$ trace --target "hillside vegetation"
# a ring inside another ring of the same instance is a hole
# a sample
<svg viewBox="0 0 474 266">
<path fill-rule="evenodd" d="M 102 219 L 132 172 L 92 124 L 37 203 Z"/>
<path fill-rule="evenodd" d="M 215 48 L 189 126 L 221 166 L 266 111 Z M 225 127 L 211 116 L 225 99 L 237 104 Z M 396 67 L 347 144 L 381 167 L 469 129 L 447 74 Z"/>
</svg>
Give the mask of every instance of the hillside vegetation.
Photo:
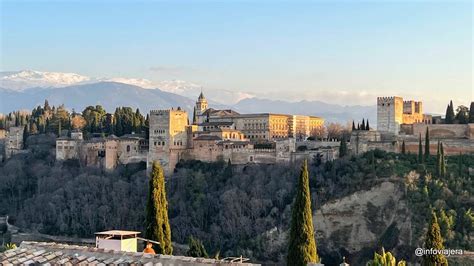
<svg viewBox="0 0 474 266">
<path fill-rule="evenodd" d="M 281 263 L 286 257 L 286 235 L 289 225 L 292 202 L 300 165 L 256 165 L 232 166 L 225 162 L 206 163 L 198 161 L 182 161 L 166 182 L 173 242 L 186 244 L 191 235 L 203 242 L 210 256 L 219 253 L 220 257 L 241 255 L 263 262 Z M 28 153 L 17 155 L 0 164 L 0 214 L 12 217 L 11 222 L 23 229 L 47 234 L 92 237 L 94 232 L 107 229 L 117 228 L 143 231 L 148 180 L 145 173 L 144 164 L 128 165 L 109 172 L 98 169 L 82 167 L 77 161 L 55 162 L 54 157 L 54 136 L 36 135 L 28 138 Z M 447 156 L 447 176 L 436 177 L 436 156 L 431 157 L 423 164 L 417 164 L 417 156 L 385 153 L 379 150 L 357 157 L 349 157 L 326 163 L 316 161 L 309 165 L 310 183 L 313 212 L 325 205 L 358 192 L 369 190 L 387 181 L 401 185 L 401 200 L 408 202 L 413 234 L 411 244 L 412 248 L 421 245 L 430 209 L 434 209 L 438 214 L 445 245 L 450 248 L 473 249 L 474 215 L 474 187 L 467 167 L 474 164 L 474 155 Z M 323 262 L 328 264 L 340 262 L 342 255 L 347 255 L 349 260 L 366 261 L 373 256 L 373 251 L 382 243 L 373 243 L 361 253 L 353 254 L 342 246 L 333 250 L 318 249 Z M 391 234 L 378 237 L 395 248 L 400 244 L 399 237 L 392 229 Z M 411 260 L 410 247 L 398 250 L 397 258 Z M 365 214 L 367 221 L 378 215 L 383 219 L 381 211 L 373 208 Z"/>
</svg>

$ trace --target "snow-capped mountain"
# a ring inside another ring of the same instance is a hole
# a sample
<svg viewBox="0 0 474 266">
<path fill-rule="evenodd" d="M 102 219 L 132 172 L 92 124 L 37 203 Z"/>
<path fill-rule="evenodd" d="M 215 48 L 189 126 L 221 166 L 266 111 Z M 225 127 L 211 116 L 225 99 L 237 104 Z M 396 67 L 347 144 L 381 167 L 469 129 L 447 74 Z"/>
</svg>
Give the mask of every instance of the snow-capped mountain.
<svg viewBox="0 0 474 266">
<path fill-rule="evenodd" d="M 89 81 L 91 79 L 88 77 L 73 73 L 47 72 L 36 71 L 30 70 L 22 70 L 24 71 L 4 72 L 0 72 L 0 87 L 8 89 L 13 90 L 21 91 L 28 88 L 37 87 L 61 87 L 68 86 L 80 83 Z"/>
<path fill-rule="evenodd" d="M 215 102 L 219 102 L 229 104 L 233 104 L 243 99 L 250 98 L 254 95 L 245 92 L 217 89 L 211 89 L 205 88 L 201 85 L 186 81 L 178 80 L 169 80 L 154 82 L 147 79 L 139 78 L 134 78 L 116 77 L 112 78 L 104 77 L 89 77 L 74 73 L 48 72 L 29 70 L 18 71 L 0 72 L 0 88 L 17 91 L 23 91 L 30 88 L 59 88 L 76 85 L 90 84 L 102 82 L 116 82 L 140 87 L 146 89 L 155 89 L 159 88 L 160 90 L 191 98 L 196 98 L 202 90 L 208 98 Z"/>
<path fill-rule="evenodd" d="M 21 91 L 30 88 L 55 88 L 92 83 L 105 82 L 117 82 L 137 86 L 148 89 L 152 89 L 158 87 L 154 83 L 147 79 L 129 78 L 118 77 L 116 78 L 103 78 L 89 77 L 74 73 L 52 72 L 46 72 L 30 70 L 18 71 L 0 72 L 0 87 L 7 89 Z"/>
</svg>

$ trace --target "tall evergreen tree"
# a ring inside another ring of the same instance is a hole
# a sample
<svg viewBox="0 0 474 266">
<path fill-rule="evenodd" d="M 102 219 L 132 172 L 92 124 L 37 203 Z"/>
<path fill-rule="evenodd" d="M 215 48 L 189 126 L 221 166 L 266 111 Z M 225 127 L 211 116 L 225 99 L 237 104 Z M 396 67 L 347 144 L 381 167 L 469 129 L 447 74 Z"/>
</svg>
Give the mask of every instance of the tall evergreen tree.
<svg viewBox="0 0 474 266">
<path fill-rule="evenodd" d="M 307 162 L 305 159 L 302 166 L 298 184 L 296 191 L 296 197 L 292 209 L 292 216 L 290 228 L 289 242 L 289 246 L 287 260 L 287 265 L 296 266 L 305 266 L 309 263 L 314 263 L 319 262 L 319 257 L 317 253 L 317 250 L 312 219 L 311 198 L 309 184 L 309 176 Z"/>
<path fill-rule="evenodd" d="M 186 253 L 187 256 L 193 257 L 208 258 L 208 254 L 202 242 L 202 241 L 191 236 L 189 239 L 188 244 L 189 249 Z"/>
<path fill-rule="evenodd" d="M 445 123 L 448 124 L 453 124 L 454 122 L 455 115 L 454 113 L 454 109 L 453 104 L 451 99 L 449 106 L 448 104 L 445 117 Z"/>
<path fill-rule="evenodd" d="M 406 153 L 406 149 L 405 140 L 403 140 L 401 150 L 401 152 L 404 156 Z"/>
<path fill-rule="evenodd" d="M 469 112 L 469 123 L 474 123 L 474 102 L 471 102 Z"/>
<path fill-rule="evenodd" d="M 341 158 L 347 155 L 348 150 L 347 149 L 347 143 L 344 136 L 343 136 L 340 142 L 339 151 L 339 157 Z"/>
<path fill-rule="evenodd" d="M 430 140 L 429 131 L 428 127 L 426 127 L 425 140 L 425 152 L 424 157 L 426 163 L 429 159 L 430 155 Z"/>
<path fill-rule="evenodd" d="M 438 139 L 437 151 L 436 168 L 436 173 L 438 177 L 441 177 L 442 172 L 441 167 L 442 169 L 441 156 L 441 148 L 440 150 L 441 145 L 439 140 Z"/>
<path fill-rule="evenodd" d="M 443 241 L 440 228 L 435 212 L 432 212 L 431 219 L 426 236 L 425 243 L 425 249 L 441 250 L 444 249 Z M 422 265 L 425 266 L 439 266 L 448 265 L 447 260 L 444 255 L 440 254 L 432 255 L 427 254 L 423 256 L 423 260 Z"/>
<path fill-rule="evenodd" d="M 366 131 L 370 130 L 369 121 L 367 118 L 366 123 L 365 129 L 368 130 Z"/>
<path fill-rule="evenodd" d="M 22 135 L 23 141 L 23 148 L 25 149 L 27 146 L 27 139 L 29 135 L 29 132 L 28 125 L 25 125 L 23 131 L 23 137 Z"/>
<path fill-rule="evenodd" d="M 356 129 L 354 119 L 352 122 L 352 131 L 355 131 Z"/>
<path fill-rule="evenodd" d="M 444 153 L 443 143 L 440 143 L 440 147 L 441 163 L 441 176 L 444 177 L 446 176 L 446 161 Z"/>
<path fill-rule="evenodd" d="M 168 204 L 166 196 L 164 172 L 159 162 L 154 160 L 150 178 L 148 198 L 146 209 L 145 236 L 149 239 L 157 241 L 160 243 L 156 250 L 161 254 L 172 254 L 171 231 L 168 218 Z"/>
<path fill-rule="evenodd" d="M 422 147 L 421 132 L 419 135 L 419 142 L 418 157 L 418 163 L 421 163 L 419 164 L 423 163 L 423 151 Z"/>
<path fill-rule="evenodd" d="M 365 125 L 365 119 L 363 119 L 361 125 L 361 130 L 366 130 Z"/>
</svg>

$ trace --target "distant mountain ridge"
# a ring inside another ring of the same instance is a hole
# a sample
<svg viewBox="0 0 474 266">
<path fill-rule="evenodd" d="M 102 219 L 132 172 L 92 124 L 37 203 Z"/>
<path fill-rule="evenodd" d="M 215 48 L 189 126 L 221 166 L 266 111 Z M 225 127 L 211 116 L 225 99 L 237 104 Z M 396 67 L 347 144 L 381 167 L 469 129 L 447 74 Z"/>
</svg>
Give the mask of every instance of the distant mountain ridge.
<svg viewBox="0 0 474 266">
<path fill-rule="evenodd" d="M 45 98 L 53 105 L 65 104 L 67 108 L 82 111 L 86 106 L 100 104 L 109 112 L 113 112 L 117 106 L 128 106 L 140 109 L 142 113 L 154 109 L 168 108 L 180 106 L 192 114 L 195 99 L 202 89 L 200 85 L 184 81 L 175 80 L 171 81 L 162 81 L 155 84 L 148 80 L 144 79 L 114 78 L 92 78 L 73 73 L 47 72 L 27 70 L 19 71 L 0 72 L 0 113 L 7 113 L 15 110 L 30 109 L 44 103 Z M 371 122 L 376 120 L 376 106 L 344 106 L 317 101 L 304 101 L 294 102 L 256 98 L 251 94 L 236 91 L 224 90 L 213 90 L 205 89 L 204 94 L 208 98 L 210 107 L 217 108 L 231 108 L 241 113 L 263 113 L 267 112 L 321 116 L 327 121 L 345 123 L 353 119 L 357 121 L 367 117 Z"/>
<path fill-rule="evenodd" d="M 254 113 L 252 112 L 268 112 L 294 114 L 320 116 L 331 122 L 345 123 L 354 120 L 356 122 L 363 119 L 369 119 L 369 121 L 376 121 L 376 106 L 361 106 L 357 105 L 353 106 L 343 106 L 336 104 L 331 104 L 320 101 L 311 101 L 303 100 L 305 101 L 292 102 L 277 100 L 273 100 L 257 98 L 248 98 L 240 101 L 233 106 L 237 111 Z"/>
</svg>

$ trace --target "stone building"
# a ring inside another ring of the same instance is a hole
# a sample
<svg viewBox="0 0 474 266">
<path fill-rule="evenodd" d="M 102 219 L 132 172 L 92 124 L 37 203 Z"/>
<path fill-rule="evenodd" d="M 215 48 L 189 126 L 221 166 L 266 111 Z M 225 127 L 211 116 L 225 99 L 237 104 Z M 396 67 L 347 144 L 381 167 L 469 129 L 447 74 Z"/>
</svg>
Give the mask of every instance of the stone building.
<svg viewBox="0 0 474 266">
<path fill-rule="evenodd" d="M 201 92 L 194 108 L 193 117 L 193 124 L 188 124 L 188 115 L 182 108 L 167 110 L 151 110 L 150 115 L 150 142 L 147 162 L 149 167 L 153 161 L 159 160 L 166 171 L 172 171 L 179 160 L 195 159 L 205 161 L 229 160 L 234 164 L 257 163 L 273 163 L 292 160 L 291 153 L 295 152 L 295 139 L 306 139 L 317 127 L 321 127 L 324 122 L 323 118 L 308 116 L 265 113 L 259 114 L 241 114 L 229 109 L 220 110 L 209 108 L 206 98 Z M 253 145 L 263 143 L 264 148 Z"/>
<path fill-rule="evenodd" d="M 232 128 L 242 132 L 246 138 L 252 141 L 275 140 L 289 138 L 294 138 L 297 140 L 303 140 L 310 136 L 318 128 L 324 125 L 324 119 L 319 117 L 302 115 L 295 115 L 268 113 L 246 114 L 240 114 L 232 110 L 218 110 L 210 108 L 203 111 L 203 106 L 207 107 L 207 102 L 201 92 L 195 108 L 196 117 L 192 120 L 199 126 L 203 126 L 209 124 L 220 124 L 228 123 L 232 124 Z"/>
<path fill-rule="evenodd" d="M 400 97 L 377 97 L 377 130 L 363 131 L 357 130 L 352 132 L 350 140 L 349 148 L 352 154 L 359 154 L 370 150 L 379 149 L 391 152 L 401 152 L 402 143 L 404 142 L 406 151 L 413 153 L 418 153 L 419 139 L 421 138 L 424 146 L 425 134 L 428 129 L 431 141 L 430 146 L 431 154 L 436 154 L 438 140 L 442 142 L 444 146 L 444 150 L 447 155 L 463 153 L 474 153 L 474 124 L 433 124 L 431 116 L 422 113 L 423 110 L 421 102 L 405 101 Z"/>
<path fill-rule="evenodd" d="M 5 158 L 7 159 L 11 157 L 13 155 L 20 153 L 23 148 L 24 143 L 23 142 L 23 132 L 24 128 L 22 127 L 10 127 L 7 132 L 6 134 L 5 141 Z"/>
<path fill-rule="evenodd" d="M 429 115 L 423 114 L 422 102 L 417 102 L 412 100 L 408 101 L 404 101 L 402 97 L 377 97 L 377 130 L 387 132 L 398 134 L 402 124 L 432 124 L 432 117 Z"/>
<path fill-rule="evenodd" d="M 148 150 L 148 142 L 143 135 L 135 134 L 130 134 L 119 137 L 113 135 L 106 137 L 98 137 L 84 140 L 81 132 L 77 131 L 71 133 L 71 137 L 61 137 L 56 139 L 56 160 L 66 160 L 77 159 L 85 166 L 100 167 L 106 169 L 113 169 L 121 164 L 125 164 L 142 162 L 146 162 Z"/>
</svg>

